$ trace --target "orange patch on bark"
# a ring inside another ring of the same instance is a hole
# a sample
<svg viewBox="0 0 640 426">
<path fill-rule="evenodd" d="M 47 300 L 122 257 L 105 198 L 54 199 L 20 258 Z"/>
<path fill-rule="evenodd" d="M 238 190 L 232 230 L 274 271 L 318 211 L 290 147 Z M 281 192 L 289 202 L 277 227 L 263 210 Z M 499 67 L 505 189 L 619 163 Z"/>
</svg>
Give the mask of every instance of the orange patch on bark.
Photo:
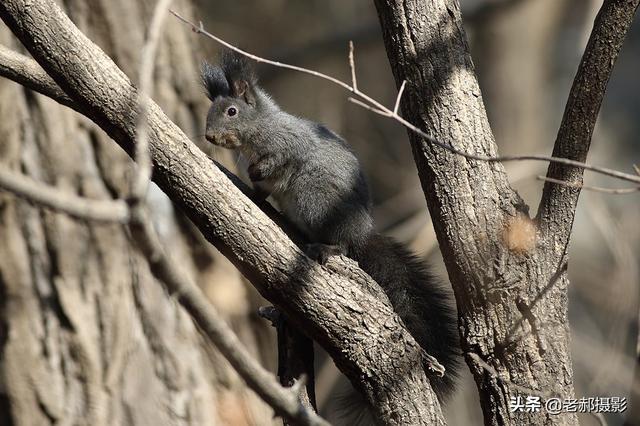
<svg viewBox="0 0 640 426">
<path fill-rule="evenodd" d="M 533 220 L 524 215 L 520 214 L 509 221 L 505 228 L 504 237 L 505 243 L 509 250 L 521 253 L 528 252 L 535 248 L 537 237 L 537 227 Z"/>
</svg>

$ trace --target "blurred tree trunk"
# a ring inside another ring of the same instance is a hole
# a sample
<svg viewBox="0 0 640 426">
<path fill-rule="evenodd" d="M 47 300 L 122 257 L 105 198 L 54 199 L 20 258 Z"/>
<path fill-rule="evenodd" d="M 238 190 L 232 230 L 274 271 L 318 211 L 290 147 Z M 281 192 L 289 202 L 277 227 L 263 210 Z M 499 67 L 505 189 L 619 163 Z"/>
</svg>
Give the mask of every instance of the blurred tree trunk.
<svg viewBox="0 0 640 426">
<path fill-rule="evenodd" d="M 132 247 L 125 226 L 82 222 L 51 211 L 40 210 L 6 193 L 0 193 L 0 424 L 34 425 L 51 424 L 131 425 L 146 424 L 253 424 L 255 419 L 272 419 L 271 410 L 246 388 L 214 349 L 205 347 L 190 319 L 152 278 L 145 259 Z M 70 192 L 97 198 L 125 196 L 132 162 L 97 127 L 73 112 L 3 78 L 0 82 L 0 160 L 3 165 Z M 245 287 L 238 273 L 177 214 L 162 193 L 154 187 L 150 194 L 155 223 L 170 246 L 170 252 L 202 286 L 255 354 L 269 353 L 273 339 L 265 324 L 250 321 L 257 297 Z M 85 1 L 69 0 L 62 2 L 69 16 L 134 79 L 154 1 L 106 0 Z M 193 45 L 169 18 L 158 53 L 155 74 L 155 97 L 171 118 L 191 135 L 200 133 L 206 106 L 197 78 L 199 65 Z M 15 49 L 23 50 L 5 27 L 0 28 L 0 43 Z M 189 15 L 191 8 L 190 0 L 175 0 L 174 7 Z M 274 359 L 263 356 L 262 362 L 272 365 Z"/>
<path fill-rule="evenodd" d="M 557 116 L 561 116 L 562 111 L 557 111 L 549 107 L 550 102 L 549 87 L 555 49 L 554 30 L 561 21 L 564 1 L 552 0 L 506 2 L 504 6 L 485 15 L 477 22 L 474 61 L 478 68 L 483 95 L 494 134 L 500 148 L 505 147 L 505 154 L 509 148 L 519 153 L 537 152 L 550 147 L 555 137 Z M 543 163 L 539 168 L 542 172 L 546 168 Z M 544 125 L 553 121 L 554 126 Z"/>
</svg>

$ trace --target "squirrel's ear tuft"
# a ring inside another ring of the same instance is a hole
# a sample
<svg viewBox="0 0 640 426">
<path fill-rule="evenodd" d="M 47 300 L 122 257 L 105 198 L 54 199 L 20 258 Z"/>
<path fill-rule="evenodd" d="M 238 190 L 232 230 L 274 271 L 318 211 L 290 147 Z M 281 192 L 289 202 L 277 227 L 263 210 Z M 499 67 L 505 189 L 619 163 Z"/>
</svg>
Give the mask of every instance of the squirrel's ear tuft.
<svg viewBox="0 0 640 426">
<path fill-rule="evenodd" d="M 201 76 L 203 84 L 207 92 L 207 95 L 212 102 L 219 96 L 229 96 L 232 92 L 224 72 L 221 67 L 212 65 L 207 62 L 203 62 L 201 69 Z"/>
<path fill-rule="evenodd" d="M 224 50 L 221 56 L 221 67 L 227 80 L 231 92 L 231 96 L 239 98 L 244 98 L 247 103 L 252 104 L 255 102 L 254 90 L 257 83 L 257 77 L 252 65 L 247 57 L 233 50 Z"/>
<path fill-rule="evenodd" d="M 257 78 L 253 67 L 249 59 L 245 56 L 233 50 L 227 49 L 222 52 L 221 57 L 221 67 L 231 87 L 233 86 L 233 81 L 246 81 L 251 88 L 257 84 Z"/>
</svg>

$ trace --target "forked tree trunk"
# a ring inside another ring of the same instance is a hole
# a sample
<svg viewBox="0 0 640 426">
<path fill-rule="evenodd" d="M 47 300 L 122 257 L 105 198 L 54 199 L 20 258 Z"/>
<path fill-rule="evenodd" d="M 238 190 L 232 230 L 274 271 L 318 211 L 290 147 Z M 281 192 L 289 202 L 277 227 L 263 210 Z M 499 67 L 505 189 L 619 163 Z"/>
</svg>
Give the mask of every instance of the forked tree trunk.
<svg viewBox="0 0 640 426">
<path fill-rule="evenodd" d="M 574 397 L 573 378 L 569 347 L 567 262 L 569 240 L 579 193 L 578 189 L 546 183 L 536 218 L 529 219 L 529 208 L 510 186 L 501 163 L 477 161 L 455 155 L 411 134 L 413 152 L 445 262 L 455 292 L 459 315 L 463 352 L 476 381 L 486 424 L 578 424 L 575 413 L 562 412 L 557 415 L 543 406 L 552 395 L 560 401 Z M 404 117 L 438 139 L 468 153 L 496 156 L 496 145 L 487 118 L 461 22 L 459 2 L 455 0 L 376 0 L 387 51 L 398 86 L 404 80 L 408 81 L 403 104 Z M 638 6 L 639 0 L 605 0 L 597 18 L 570 94 L 553 152 L 553 156 L 585 161 L 599 109 L 611 71 Z M 548 177 L 582 183 L 582 169 L 550 164 Z M 540 398 L 533 410 L 513 410 L 512 399 Z"/>
<path fill-rule="evenodd" d="M 246 388 L 216 351 L 206 347 L 189 318 L 152 278 L 145 259 L 133 247 L 124 226 L 84 222 L 37 208 L 5 192 L 0 192 L 0 424 L 179 425 L 250 424 L 272 418 L 271 411 Z M 0 79 L 0 163 L 64 190 L 90 197 L 105 198 L 126 195 L 132 162 L 100 129 L 74 112 L 5 79 Z M 154 216 L 164 237 L 170 242 L 170 253 L 203 285 L 249 346 L 257 353 L 260 346 L 273 347 L 271 338 L 256 339 L 265 335 L 264 326 L 248 319 L 253 308 L 250 297 L 238 274 L 183 220 L 178 220 L 165 196 L 151 188 Z M 155 97 L 173 120 L 192 136 L 199 133 L 206 106 L 197 78 L 199 63 L 193 42 L 176 22 L 168 19 L 156 61 Z M 105 0 L 90 1 L 70 0 L 63 2 L 68 15 L 134 79 L 145 34 L 155 1 Z M 5 26 L 0 28 L 0 44 L 22 50 Z M 176 0 L 173 5 L 184 13 L 190 12 L 190 0 Z"/>
</svg>

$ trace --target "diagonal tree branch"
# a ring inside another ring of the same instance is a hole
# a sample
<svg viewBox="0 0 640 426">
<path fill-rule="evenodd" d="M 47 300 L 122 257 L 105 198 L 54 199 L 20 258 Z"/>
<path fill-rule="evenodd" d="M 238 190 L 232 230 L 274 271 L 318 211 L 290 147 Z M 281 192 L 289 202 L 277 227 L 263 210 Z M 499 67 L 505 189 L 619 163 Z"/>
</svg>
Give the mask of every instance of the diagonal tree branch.
<svg viewBox="0 0 640 426">
<path fill-rule="evenodd" d="M 398 111 L 403 91 L 399 90 L 394 109 L 373 107 L 366 103 L 354 98 L 349 98 L 350 101 L 381 116 L 393 119 L 433 144 L 448 151 L 472 160 L 503 163 L 521 161 L 553 162 L 579 168 L 633 183 L 640 184 L 640 175 L 627 173 L 595 165 L 569 159 L 536 154 L 491 156 L 470 154 L 434 138 L 401 117 Z M 0 76 L 4 76 L 75 110 L 79 107 L 69 98 L 34 60 L 4 47 L 0 46 Z M 198 30 L 196 32 L 201 33 L 208 37 L 213 36 L 209 32 L 196 26 L 175 12 L 171 13 Z M 299 67 L 293 67 L 295 71 L 305 70 L 307 74 L 312 73 L 317 77 L 325 79 L 326 75 Z M 270 65 L 290 67 L 289 65 L 278 62 L 268 61 Z M 346 88 L 341 84 L 340 86 L 350 91 L 357 90 L 356 94 L 365 95 L 358 89 Z M 335 82 L 333 77 L 328 77 L 329 81 Z M 249 54 L 248 57 L 255 59 L 255 55 Z M 233 45 L 224 42 L 228 47 Z M 222 40 L 214 36 L 216 41 Z M 266 59 L 260 58 L 265 63 Z M 248 53 L 240 50 L 243 54 Z M 399 88 L 403 90 L 403 85 Z"/>
<path fill-rule="evenodd" d="M 5 168 L 0 168 L 0 188 L 27 200 L 32 201 L 57 211 L 62 211 L 77 219 L 126 223 L 129 219 L 128 207 L 123 200 L 98 200 L 81 197 L 66 193 L 39 182 L 19 173 L 13 172 Z"/>
<path fill-rule="evenodd" d="M 59 87 L 43 69 L 33 60 L 4 46 L 0 45 L 0 75 L 15 81 L 24 86 L 47 96 L 61 104 L 77 110 L 76 105 L 67 94 L 62 91 Z"/>
<path fill-rule="evenodd" d="M 393 111 L 358 88 L 355 74 L 354 47 L 352 42 L 349 43 L 349 64 L 351 72 L 352 81 L 351 85 L 332 76 L 314 70 L 267 59 L 248 52 L 237 47 L 206 30 L 201 22 L 198 26 L 174 11 L 170 11 L 178 19 L 191 27 L 194 32 L 201 34 L 232 50 L 258 62 L 311 75 L 328 81 L 354 94 L 356 98 L 350 96 L 349 100 L 355 104 L 384 117 L 394 120 L 432 144 L 460 156 L 473 160 L 488 162 L 534 161 L 551 162 L 577 167 L 623 180 L 640 184 L 640 176 L 600 167 L 569 159 L 557 157 L 540 155 L 517 155 L 493 156 L 473 154 L 457 148 L 452 144 L 443 142 L 422 130 L 399 115 L 398 111 L 407 80 L 403 80 L 398 92 Z"/>
<path fill-rule="evenodd" d="M 444 424 L 440 408 L 421 366 L 422 351 L 406 330 L 377 285 L 351 262 L 343 260 L 330 261 L 329 270 L 313 262 L 262 212 L 244 196 L 162 112 L 157 105 L 148 101 L 149 146 L 154 165 L 154 180 L 195 223 L 209 240 L 226 255 L 266 298 L 287 313 L 289 319 L 321 344 L 332 356 L 339 367 L 363 393 L 385 424 Z M 79 109 L 99 125 L 131 155 L 134 147 L 138 101 L 137 92 L 129 80 L 101 50 L 82 35 L 55 3 L 43 0 L 8 0 L 0 3 L 0 16 L 45 70 L 76 103 Z"/>
<path fill-rule="evenodd" d="M 28 177 L 0 168 L 0 187 L 27 200 L 83 220 L 125 222 L 129 224 L 135 242 L 148 260 L 151 272 L 164 286 L 168 294 L 175 297 L 207 337 L 220 351 L 249 386 L 281 416 L 296 425 L 325 426 L 329 424 L 314 413 L 313 409 L 303 406 L 301 388 L 286 389 L 279 384 L 273 375 L 262 367 L 258 363 L 246 350 L 235 334 L 206 298 L 197 285 L 167 256 L 143 204 L 132 207 L 131 212 L 123 200 L 109 201 L 89 199 L 75 196 L 53 187 L 33 181 Z"/>
<path fill-rule="evenodd" d="M 554 147 L 553 156 L 582 162 L 586 160 L 601 104 L 605 94 L 608 82 L 627 33 L 631 25 L 640 0 L 605 0 L 595 20 L 593 29 L 574 80 Z M 541 230 L 554 238 L 556 244 L 565 251 L 569 240 L 583 177 L 583 169 L 558 164 L 550 164 L 546 176 L 549 180 L 545 183 L 538 213 Z M 554 184 L 553 180 L 567 182 L 575 186 Z"/>
</svg>

